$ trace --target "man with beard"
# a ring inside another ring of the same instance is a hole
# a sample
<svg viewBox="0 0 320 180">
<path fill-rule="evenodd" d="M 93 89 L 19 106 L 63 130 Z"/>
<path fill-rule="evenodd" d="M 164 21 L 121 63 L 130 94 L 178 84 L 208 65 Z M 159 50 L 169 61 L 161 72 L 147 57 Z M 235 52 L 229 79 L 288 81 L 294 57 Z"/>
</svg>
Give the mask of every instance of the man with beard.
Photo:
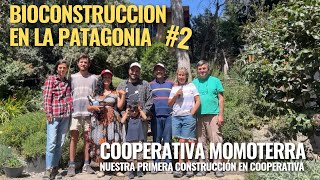
<svg viewBox="0 0 320 180">
<path fill-rule="evenodd" d="M 90 167 L 89 162 L 89 139 L 90 121 L 91 123 L 90 116 L 90 112 L 88 112 L 87 107 L 89 103 L 87 96 L 92 95 L 97 83 L 97 79 L 96 75 L 88 73 L 88 70 L 90 66 L 90 59 L 86 54 L 82 54 L 77 60 L 77 64 L 79 72 L 71 75 L 71 87 L 73 100 L 74 112 L 72 113 L 72 117 L 70 127 L 71 134 L 70 145 L 69 158 L 70 158 L 68 171 L 66 175 L 70 177 L 75 176 L 75 161 L 76 149 L 79 136 L 79 132 L 80 128 L 84 129 L 83 137 L 84 147 L 84 165 L 81 172 L 86 173 L 93 174 L 94 170 Z"/>
<path fill-rule="evenodd" d="M 210 75 L 209 65 L 207 61 L 202 60 L 197 63 L 197 72 L 198 78 L 194 79 L 193 83 L 196 87 L 200 95 L 200 99 L 201 103 L 200 107 L 197 113 L 198 117 L 197 124 L 197 133 L 198 143 L 202 143 L 205 151 L 205 157 L 208 162 L 208 148 L 207 139 L 209 139 L 210 143 L 222 143 L 223 141 L 222 135 L 220 129 L 223 124 L 224 104 L 224 98 L 223 94 L 224 90 L 221 81 L 217 78 Z M 220 171 L 216 171 L 216 177 L 221 177 L 225 175 Z M 196 174 L 198 176 L 205 176 L 207 172 L 201 171 Z M 218 159 L 214 161 L 222 161 Z"/>
<path fill-rule="evenodd" d="M 171 90 L 173 86 L 173 81 L 167 80 L 166 75 L 166 70 L 164 64 L 159 63 L 154 66 L 153 72 L 155 79 L 149 83 L 152 90 L 152 96 L 154 105 L 154 109 L 153 116 L 151 124 L 152 128 L 153 142 L 162 143 L 170 143 L 171 145 L 172 139 L 172 123 L 171 116 L 172 108 L 168 106 L 168 100 Z M 166 163 L 171 163 L 171 159 L 166 158 Z M 160 162 L 157 156 L 155 160 L 156 163 Z M 154 174 L 158 172 L 155 171 L 150 171 Z"/>
<path fill-rule="evenodd" d="M 153 103 L 151 94 L 151 90 L 150 86 L 148 82 L 140 79 L 141 71 L 141 65 L 136 62 L 131 64 L 128 73 L 129 73 L 129 77 L 127 80 L 120 83 L 117 88 L 117 91 L 122 90 L 124 90 L 126 95 L 126 104 L 124 108 L 125 109 L 127 109 L 128 102 L 129 104 L 133 104 L 138 103 L 141 108 L 142 106 L 142 109 L 145 114 L 149 114 Z M 145 139 L 147 139 L 148 125 L 148 121 L 143 121 L 143 123 L 142 123 Z"/>
</svg>

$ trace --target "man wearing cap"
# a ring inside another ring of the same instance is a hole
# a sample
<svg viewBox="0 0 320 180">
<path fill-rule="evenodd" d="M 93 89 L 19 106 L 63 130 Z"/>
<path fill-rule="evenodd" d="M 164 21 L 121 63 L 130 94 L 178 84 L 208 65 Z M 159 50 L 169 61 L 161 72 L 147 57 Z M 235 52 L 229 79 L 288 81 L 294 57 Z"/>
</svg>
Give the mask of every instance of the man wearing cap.
<svg viewBox="0 0 320 180">
<path fill-rule="evenodd" d="M 208 161 L 208 148 L 207 139 L 212 143 L 222 143 L 223 141 L 222 135 L 220 129 L 223 124 L 224 106 L 224 98 L 223 94 L 224 90 L 221 81 L 217 78 L 210 75 L 209 65 L 207 61 L 202 60 L 197 63 L 197 73 L 198 77 L 192 81 L 196 87 L 200 95 L 201 104 L 198 110 L 197 115 L 197 133 L 198 143 L 202 143 L 204 148 L 205 154 L 205 160 Z M 206 171 L 200 171 L 195 175 L 200 176 L 206 176 Z M 216 176 L 220 177 L 224 176 L 223 171 L 216 171 Z M 216 162 L 221 160 L 217 159 Z M 202 158 L 200 161 L 204 161 Z"/>
<path fill-rule="evenodd" d="M 167 79 L 166 74 L 165 65 L 159 63 L 154 66 L 153 73 L 155 79 L 149 83 L 152 91 L 152 95 L 154 106 L 154 110 L 153 114 L 154 116 L 151 123 L 152 129 L 153 138 L 153 142 L 162 143 L 171 143 L 172 139 L 172 129 L 171 114 L 172 108 L 168 106 L 168 100 L 171 90 L 173 86 L 173 81 Z M 172 159 L 166 158 L 166 163 L 170 163 Z M 161 161 L 156 157 L 155 162 L 157 163 Z M 152 171 L 152 173 L 157 173 L 156 171 Z"/>
<path fill-rule="evenodd" d="M 126 104 L 124 109 L 126 109 L 127 104 L 130 103 L 137 103 L 141 106 L 144 113 L 149 114 L 153 103 L 150 86 L 148 82 L 140 79 L 141 71 L 141 66 L 139 63 L 135 62 L 131 64 L 128 72 L 129 76 L 127 80 L 120 83 L 117 88 L 117 91 L 122 90 L 124 90 L 126 95 Z M 148 125 L 148 121 L 143 121 L 143 128 L 145 137 L 147 140 Z M 135 101 L 137 102 L 132 102 Z"/>
<path fill-rule="evenodd" d="M 92 95 L 95 88 L 98 80 L 96 75 L 88 73 L 88 70 L 90 66 L 90 59 L 86 54 L 82 54 L 77 60 L 77 65 L 79 69 L 79 72 L 71 75 L 71 87 L 73 100 L 74 112 L 72 113 L 72 117 L 70 127 L 71 134 L 69 156 L 70 160 L 69 162 L 69 166 L 67 174 L 70 177 L 75 176 L 75 158 L 80 128 L 84 129 L 83 137 L 84 143 L 84 159 L 85 161 L 82 170 L 83 173 L 90 173 L 91 175 L 95 171 L 90 167 L 89 162 L 89 137 L 88 139 L 89 134 L 90 120 L 91 122 L 90 116 L 91 112 L 88 112 L 87 107 L 89 103 L 87 96 Z"/>
</svg>

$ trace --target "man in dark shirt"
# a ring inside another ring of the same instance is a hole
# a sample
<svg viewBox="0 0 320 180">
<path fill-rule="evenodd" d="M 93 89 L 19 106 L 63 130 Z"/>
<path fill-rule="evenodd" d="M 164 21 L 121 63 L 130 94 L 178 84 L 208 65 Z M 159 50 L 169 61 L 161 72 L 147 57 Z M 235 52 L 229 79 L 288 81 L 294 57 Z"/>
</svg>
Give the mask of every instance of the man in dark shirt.
<svg viewBox="0 0 320 180">
<path fill-rule="evenodd" d="M 129 74 L 129 78 L 125 81 L 122 82 L 118 85 L 117 90 L 124 90 L 126 94 L 126 106 L 128 102 L 133 103 L 135 103 L 131 101 L 134 101 L 138 103 L 142 108 L 142 109 L 145 114 L 149 114 L 153 103 L 150 86 L 148 82 L 140 79 L 141 71 L 141 65 L 136 62 L 131 64 L 128 72 Z M 148 121 L 143 121 L 143 126 L 144 134 L 147 140 L 148 125 Z"/>
</svg>

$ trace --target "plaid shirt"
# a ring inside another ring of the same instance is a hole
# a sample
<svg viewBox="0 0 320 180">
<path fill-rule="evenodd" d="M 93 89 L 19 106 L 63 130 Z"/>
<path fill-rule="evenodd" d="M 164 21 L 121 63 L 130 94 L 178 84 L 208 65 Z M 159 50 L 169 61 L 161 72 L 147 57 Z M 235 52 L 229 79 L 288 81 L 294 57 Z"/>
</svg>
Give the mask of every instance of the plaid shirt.
<svg viewBox="0 0 320 180">
<path fill-rule="evenodd" d="M 71 88 L 67 79 L 62 79 L 57 75 L 52 75 L 47 78 L 44 85 L 43 98 L 43 107 L 46 114 L 48 116 L 50 115 L 55 118 L 67 117 L 71 115 L 72 109 L 72 103 Z"/>
</svg>

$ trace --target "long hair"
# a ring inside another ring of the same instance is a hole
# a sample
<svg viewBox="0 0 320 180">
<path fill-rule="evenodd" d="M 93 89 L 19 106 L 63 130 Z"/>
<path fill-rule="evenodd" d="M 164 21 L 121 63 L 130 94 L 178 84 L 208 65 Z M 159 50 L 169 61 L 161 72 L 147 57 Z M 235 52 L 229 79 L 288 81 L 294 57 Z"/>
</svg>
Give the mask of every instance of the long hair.
<svg viewBox="0 0 320 180">
<path fill-rule="evenodd" d="M 95 95 L 103 95 L 104 91 L 104 84 L 102 76 L 101 75 L 98 79 L 97 85 L 94 92 Z M 111 80 L 110 86 L 110 90 L 113 91 L 115 90 L 115 86 L 114 88 L 113 84 Z"/>
<path fill-rule="evenodd" d="M 56 62 L 53 72 L 50 74 L 54 75 L 57 74 L 57 70 L 59 65 L 62 64 L 66 64 L 68 69 L 69 67 L 69 66 L 66 60 L 64 59 L 60 59 Z"/>
<path fill-rule="evenodd" d="M 178 78 L 178 72 L 180 71 L 184 71 L 186 78 L 186 83 L 184 84 L 188 84 L 192 81 L 190 80 L 189 79 L 189 73 L 187 68 L 185 67 L 181 67 L 177 69 L 175 79 L 174 81 L 175 85 L 179 85 Z"/>
</svg>

